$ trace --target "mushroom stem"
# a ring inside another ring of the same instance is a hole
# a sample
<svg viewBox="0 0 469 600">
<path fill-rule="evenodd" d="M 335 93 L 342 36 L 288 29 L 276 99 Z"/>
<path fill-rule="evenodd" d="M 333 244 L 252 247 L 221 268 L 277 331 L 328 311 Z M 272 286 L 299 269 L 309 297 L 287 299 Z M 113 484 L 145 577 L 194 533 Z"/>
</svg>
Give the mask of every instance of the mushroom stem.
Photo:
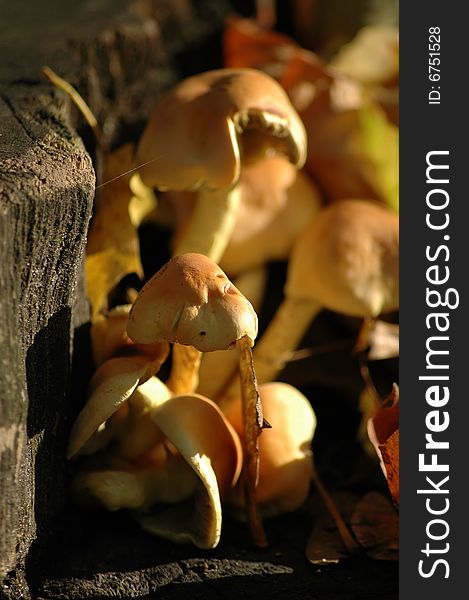
<svg viewBox="0 0 469 600">
<path fill-rule="evenodd" d="M 172 256 L 180 255 L 189 252 L 195 252 L 203 254 L 218 263 L 224 252 L 236 222 L 236 215 L 240 200 L 239 190 L 235 187 L 230 189 L 222 189 L 214 191 L 204 189 L 199 192 L 196 206 L 188 227 L 183 236 L 178 242 Z M 170 381 L 167 385 L 176 393 L 182 394 L 195 392 L 198 384 L 198 372 L 202 355 L 194 349 L 188 350 L 174 346 L 173 351 L 173 364 Z"/>
<path fill-rule="evenodd" d="M 287 298 L 283 301 L 258 344 L 254 353 L 254 359 L 256 367 L 256 373 L 259 384 L 273 381 L 283 369 L 300 342 L 310 323 L 322 308 L 320 304 L 311 300 L 301 299 L 302 300 Z"/>
<path fill-rule="evenodd" d="M 259 447 L 258 438 L 262 431 L 263 423 L 262 411 L 253 364 L 251 347 L 254 343 L 248 336 L 244 336 L 237 341 L 240 357 L 240 371 L 244 434 L 243 438 L 244 446 L 244 460 L 243 464 L 246 507 L 246 514 L 254 543 L 261 548 L 268 545 L 255 495 L 259 474 Z"/>
<path fill-rule="evenodd" d="M 218 264 L 224 252 L 234 227 L 240 196 L 239 190 L 236 186 L 230 189 L 225 188 L 214 191 L 203 189 L 198 192 L 198 197 L 195 209 L 188 227 L 183 237 L 177 244 L 173 255 L 177 256 L 188 252 L 196 252 L 207 256 Z"/>
<path fill-rule="evenodd" d="M 173 345 L 172 361 L 173 359 L 170 376 L 166 383 L 169 389 L 176 395 L 192 394 L 197 389 L 199 378 L 199 369 L 202 353 L 192 346 L 188 346 L 177 343 Z"/>
<path fill-rule="evenodd" d="M 369 370 L 367 352 L 368 354 L 370 343 L 370 338 L 376 323 L 376 319 L 372 318 L 365 318 L 363 321 L 362 326 L 359 332 L 354 350 L 354 354 L 357 354 L 361 375 L 368 393 L 373 402 L 375 410 L 379 410 L 382 406 L 383 401 L 375 386 Z"/>
</svg>

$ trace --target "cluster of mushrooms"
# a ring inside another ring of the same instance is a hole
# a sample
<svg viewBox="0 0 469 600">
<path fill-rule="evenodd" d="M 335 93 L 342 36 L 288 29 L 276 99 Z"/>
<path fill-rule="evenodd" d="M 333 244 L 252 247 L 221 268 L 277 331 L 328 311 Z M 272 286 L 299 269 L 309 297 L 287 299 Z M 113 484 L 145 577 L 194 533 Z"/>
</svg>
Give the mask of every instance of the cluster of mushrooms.
<svg viewBox="0 0 469 600">
<path fill-rule="evenodd" d="M 83 505 L 130 510 L 144 530 L 177 542 L 190 542 L 201 548 L 214 548 L 220 540 L 223 508 L 248 521 L 255 545 L 267 544 L 261 519 L 298 508 L 307 497 L 313 473 L 311 443 L 317 422 L 309 401 L 294 387 L 275 381 L 313 319 L 322 308 L 367 319 L 398 309 L 398 219 L 396 213 L 372 201 L 348 198 L 323 207 L 316 185 L 300 170 L 308 157 L 305 128 L 283 88 L 270 76 L 250 68 L 213 70 L 184 80 L 160 100 L 140 140 L 135 157 L 139 177 L 146 186 L 163 192 L 174 216 L 173 258 L 148 281 L 131 305 L 118 306 L 92 324 L 92 341 L 96 370 L 90 382 L 87 401 L 72 428 L 67 457 L 78 459 L 73 484 L 73 496 Z M 257 313 L 265 282 L 264 263 L 280 259 L 289 261 L 284 300 L 252 353 L 258 330 Z M 156 375 L 171 351 L 172 360 L 170 376 L 164 383 Z"/>
</svg>

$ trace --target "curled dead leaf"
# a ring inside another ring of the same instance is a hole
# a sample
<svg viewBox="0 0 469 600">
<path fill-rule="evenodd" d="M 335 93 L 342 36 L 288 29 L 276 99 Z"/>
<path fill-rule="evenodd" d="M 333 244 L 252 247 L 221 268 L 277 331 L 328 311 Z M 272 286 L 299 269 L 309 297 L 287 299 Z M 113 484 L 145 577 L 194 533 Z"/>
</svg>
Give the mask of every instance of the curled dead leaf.
<svg viewBox="0 0 469 600">
<path fill-rule="evenodd" d="M 130 218 L 129 207 L 133 195 L 129 187 L 130 174 L 124 175 L 133 165 L 133 147 L 128 144 L 106 157 L 104 172 L 104 184 L 101 190 L 101 194 L 91 226 L 87 244 L 86 277 L 87 289 L 92 311 L 92 321 L 96 319 L 100 312 L 108 307 L 108 294 L 126 274 L 134 273 L 143 278 L 143 270 L 140 260 L 140 252 L 137 231 Z"/>
<path fill-rule="evenodd" d="M 370 557 L 377 560 L 398 560 L 399 541 L 398 520 L 398 514 L 388 499 L 378 492 L 370 492 L 361 499 L 356 506 L 351 519 L 351 527 L 355 536 Z"/>
<path fill-rule="evenodd" d="M 397 507 L 399 506 L 399 389 L 397 385 L 393 383 L 393 388 L 390 394 L 384 402 L 382 407 L 373 418 L 369 419 L 367 429 L 369 438 L 374 447 L 379 458 L 382 470 L 387 479 L 389 488 L 394 502 Z"/>
</svg>

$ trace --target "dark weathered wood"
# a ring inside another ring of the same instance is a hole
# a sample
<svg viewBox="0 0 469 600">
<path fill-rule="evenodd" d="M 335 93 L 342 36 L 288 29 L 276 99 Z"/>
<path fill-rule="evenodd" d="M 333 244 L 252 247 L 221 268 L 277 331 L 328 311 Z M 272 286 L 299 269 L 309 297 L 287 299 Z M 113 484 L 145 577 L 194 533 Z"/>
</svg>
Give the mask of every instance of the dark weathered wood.
<svg viewBox="0 0 469 600">
<path fill-rule="evenodd" d="M 224 18 L 231 9 L 230 0 L 102 0 L 81 0 L 77 2 L 58 0 L 24 0 L 20 3 L 0 0 L 0 82 L 22 82 L 36 83 L 41 80 L 40 69 L 46 64 L 75 86 L 86 99 L 102 127 L 108 143 L 122 142 L 123 137 L 135 134 L 136 125 L 142 127 L 161 93 L 183 76 L 216 67 L 221 59 L 221 46 L 214 34 L 220 31 Z"/>
<path fill-rule="evenodd" d="M 70 423 L 78 411 L 71 392 L 71 363 L 82 358 L 73 357 L 72 346 L 81 336 L 89 315 L 83 282 L 83 253 L 94 193 L 94 173 L 90 159 L 74 130 L 88 133 L 81 116 L 66 97 L 44 82 L 40 74 L 41 66 L 48 65 L 78 88 L 98 118 L 109 146 L 136 136 L 161 93 L 185 74 L 219 66 L 221 46 L 214 36 L 230 6 L 228 0 L 121 0 L 66 2 L 59 0 L 24 0 L 20 3 L 0 0 L 0 221 L 0 594 L 10 598 L 27 597 L 47 561 L 47 541 L 67 498 L 64 451 Z"/>
<path fill-rule="evenodd" d="M 0 140 L 0 350 L 0 573 L 4 574 L 24 559 L 33 539 L 50 527 L 52 517 L 58 509 L 64 486 L 64 449 L 66 430 L 66 399 L 69 393 L 72 329 L 88 318 L 87 312 L 74 310 L 75 297 L 94 192 L 94 174 L 91 161 L 78 137 L 72 133 L 67 122 L 68 100 L 47 88 L 36 88 L 32 96 L 29 86 L 0 90 L 1 135 Z"/>
</svg>

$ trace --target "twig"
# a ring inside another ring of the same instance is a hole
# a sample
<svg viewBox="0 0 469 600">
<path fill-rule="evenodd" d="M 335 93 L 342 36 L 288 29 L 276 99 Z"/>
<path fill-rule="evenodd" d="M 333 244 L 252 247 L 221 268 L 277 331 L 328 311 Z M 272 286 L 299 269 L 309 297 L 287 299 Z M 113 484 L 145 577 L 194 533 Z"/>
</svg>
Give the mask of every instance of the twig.
<svg viewBox="0 0 469 600">
<path fill-rule="evenodd" d="M 85 101 L 75 88 L 68 82 L 56 74 L 53 70 L 46 66 L 42 68 L 41 72 L 45 78 L 55 86 L 66 93 L 79 110 L 90 127 L 92 131 L 98 146 L 103 152 L 107 152 L 107 148 L 100 128 L 96 118 Z"/>
</svg>

